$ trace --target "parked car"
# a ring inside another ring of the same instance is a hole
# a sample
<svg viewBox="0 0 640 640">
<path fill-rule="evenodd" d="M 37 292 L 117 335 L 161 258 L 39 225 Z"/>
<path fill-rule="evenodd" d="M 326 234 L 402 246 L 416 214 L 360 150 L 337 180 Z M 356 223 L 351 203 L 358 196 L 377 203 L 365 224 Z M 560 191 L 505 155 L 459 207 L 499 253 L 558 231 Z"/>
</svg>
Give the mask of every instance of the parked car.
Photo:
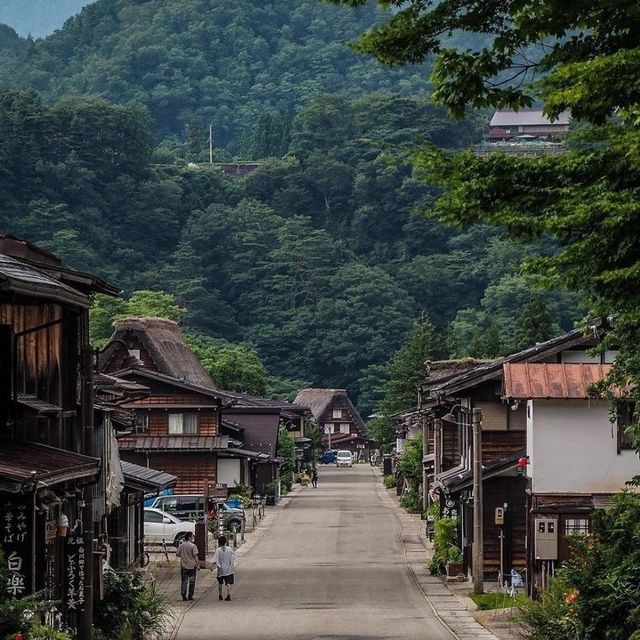
<svg viewBox="0 0 640 640">
<path fill-rule="evenodd" d="M 336 457 L 336 466 L 339 467 L 344 466 L 348 467 L 352 467 L 353 463 L 353 458 L 351 452 L 347 450 L 338 450 Z"/>
<path fill-rule="evenodd" d="M 171 514 L 155 508 L 144 508 L 144 538 L 145 544 L 158 544 L 165 543 L 173 545 L 177 548 L 184 539 L 187 532 L 195 533 L 195 522 L 181 520 Z"/>
<path fill-rule="evenodd" d="M 204 495 L 190 494 L 181 495 L 159 496 L 153 502 L 151 507 L 155 508 L 172 515 L 182 520 L 197 520 L 203 517 L 204 513 Z M 225 503 L 222 503 L 222 511 L 223 523 L 226 529 L 237 532 L 241 530 L 245 519 L 244 509 L 231 507 Z M 209 504 L 209 515 L 216 518 L 216 508 L 215 503 Z"/>
<path fill-rule="evenodd" d="M 319 460 L 321 464 L 330 464 L 336 462 L 337 451 L 329 449 L 322 453 Z"/>
</svg>

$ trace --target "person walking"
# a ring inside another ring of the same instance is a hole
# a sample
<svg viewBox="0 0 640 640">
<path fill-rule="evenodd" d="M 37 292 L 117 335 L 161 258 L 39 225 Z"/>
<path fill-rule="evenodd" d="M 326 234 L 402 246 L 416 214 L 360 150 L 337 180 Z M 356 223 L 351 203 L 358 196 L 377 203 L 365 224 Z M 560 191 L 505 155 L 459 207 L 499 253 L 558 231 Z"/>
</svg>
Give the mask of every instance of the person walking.
<svg viewBox="0 0 640 640">
<path fill-rule="evenodd" d="M 181 593 L 183 601 L 194 599 L 194 594 L 196 578 L 196 573 L 199 568 L 198 548 L 193 542 L 193 534 L 187 531 L 183 542 L 177 547 L 176 555 L 180 558 L 181 574 Z"/>
<path fill-rule="evenodd" d="M 317 488 L 318 484 L 318 472 L 316 467 L 314 466 L 312 470 L 312 487 Z"/>
<path fill-rule="evenodd" d="M 212 562 L 212 571 L 214 567 L 217 569 L 217 576 L 219 596 L 219 600 L 223 600 L 223 582 L 227 588 L 226 601 L 230 601 L 231 597 L 232 585 L 234 584 L 235 556 L 234 550 L 227 546 L 227 540 L 225 536 L 218 537 L 218 547 L 214 554 Z"/>
</svg>

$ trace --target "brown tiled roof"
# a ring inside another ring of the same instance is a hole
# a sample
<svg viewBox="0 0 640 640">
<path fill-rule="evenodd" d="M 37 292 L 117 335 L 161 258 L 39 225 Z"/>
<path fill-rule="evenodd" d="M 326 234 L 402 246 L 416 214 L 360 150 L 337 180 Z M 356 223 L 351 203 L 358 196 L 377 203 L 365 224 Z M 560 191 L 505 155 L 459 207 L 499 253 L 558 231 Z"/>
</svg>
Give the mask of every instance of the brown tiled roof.
<svg viewBox="0 0 640 640">
<path fill-rule="evenodd" d="M 589 398 L 589 388 L 595 383 L 604 380 L 611 369 L 611 365 L 603 364 L 575 363 L 505 363 L 503 367 L 504 373 L 504 397 L 516 399 L 584 399 Z"/>
<path fill-rule="evenodd" d="M 90 477 L 98 473 L 100 463 L 99 459 L 60 449 L 36 443 L 2 439 L 0 443 L 0 487 L 8 491 L 20 491 L 24 486 L 41 481 L 51 485 L 78 478 Z"/>
<path fill-rule="evenodd" d="M 143 317 L 133 317 L 116 321 L 114 325 L 114 332 L 100 359 L 100 367 L 102 371 L 108 371 L 110 362 L 122 346 L 117 340 L 123 340 L 127 343 L 127 336 L 133 335 L 147 351 L 159 373 L 203 387 L 215 390 L 215 385 L 192 350 L 187 345 L 177 324 L 172 321 L 159 318 Z"/>
<path fill-rule="evenodd" d="M 165 472 L 123 461 L 121 463 L 125 484 L 134 487 L 139 487 L 146 491 L 159 491 L 171 487 L 175 487 L 177 480 L 176 476 Z"/>
<path fill-rule="evenodd" d="M 121 450 L 148 451 L 160 451 L 169 450 L 174 451 L 178 450 L 185 451 L 213 451 L 226 449 L 228 445 L 228 436 L 209 436 L 187 435 L 174 435 L 170 436 L 139 436 L 123 438 L 118 441 L 118 445 Z"/>
</svg>

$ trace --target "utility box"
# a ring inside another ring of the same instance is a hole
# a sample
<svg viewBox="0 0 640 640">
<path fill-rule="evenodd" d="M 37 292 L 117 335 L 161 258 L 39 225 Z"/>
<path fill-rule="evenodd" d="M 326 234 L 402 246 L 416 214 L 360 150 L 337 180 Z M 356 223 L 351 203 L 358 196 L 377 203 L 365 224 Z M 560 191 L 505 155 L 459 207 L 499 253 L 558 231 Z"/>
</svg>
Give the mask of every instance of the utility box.
<svg viewBox="0 0 640 640">
<path fill-rule="evenodd" d="M 496 507 L 495 510 L 495 525 L 500 526 L 504 526 L 504 516 L 505 516 L 503 507 Z"/>
<path fill-rule="evenodd" d="M 535 543 L 535 556 L 537 560 L 558 560 L 558 519 L 554 518 L 536 518 L 534 522 L 535 531 L 534 535 Z"/>
</svg>

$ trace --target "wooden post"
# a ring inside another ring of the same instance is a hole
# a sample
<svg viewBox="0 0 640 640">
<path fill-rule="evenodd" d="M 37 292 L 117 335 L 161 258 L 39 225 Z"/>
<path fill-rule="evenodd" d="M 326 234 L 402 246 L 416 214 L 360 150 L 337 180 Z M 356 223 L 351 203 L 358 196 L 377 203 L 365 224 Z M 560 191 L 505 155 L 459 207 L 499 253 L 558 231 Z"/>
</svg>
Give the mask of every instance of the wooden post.
<svg viewBox="0 0 640 640">
<path fill-rule="evenodd" d="M 473 497 L 474 533 L 472 562 L 473 584 L 473 590 L 476 595 L 484 592 L 483 583 L 483 507 L 482 482 L 482 435 L 481 431 L 482 419 L 482 410 L 474 407 L 472 415 L 473 449 Z"/>
</svg>

